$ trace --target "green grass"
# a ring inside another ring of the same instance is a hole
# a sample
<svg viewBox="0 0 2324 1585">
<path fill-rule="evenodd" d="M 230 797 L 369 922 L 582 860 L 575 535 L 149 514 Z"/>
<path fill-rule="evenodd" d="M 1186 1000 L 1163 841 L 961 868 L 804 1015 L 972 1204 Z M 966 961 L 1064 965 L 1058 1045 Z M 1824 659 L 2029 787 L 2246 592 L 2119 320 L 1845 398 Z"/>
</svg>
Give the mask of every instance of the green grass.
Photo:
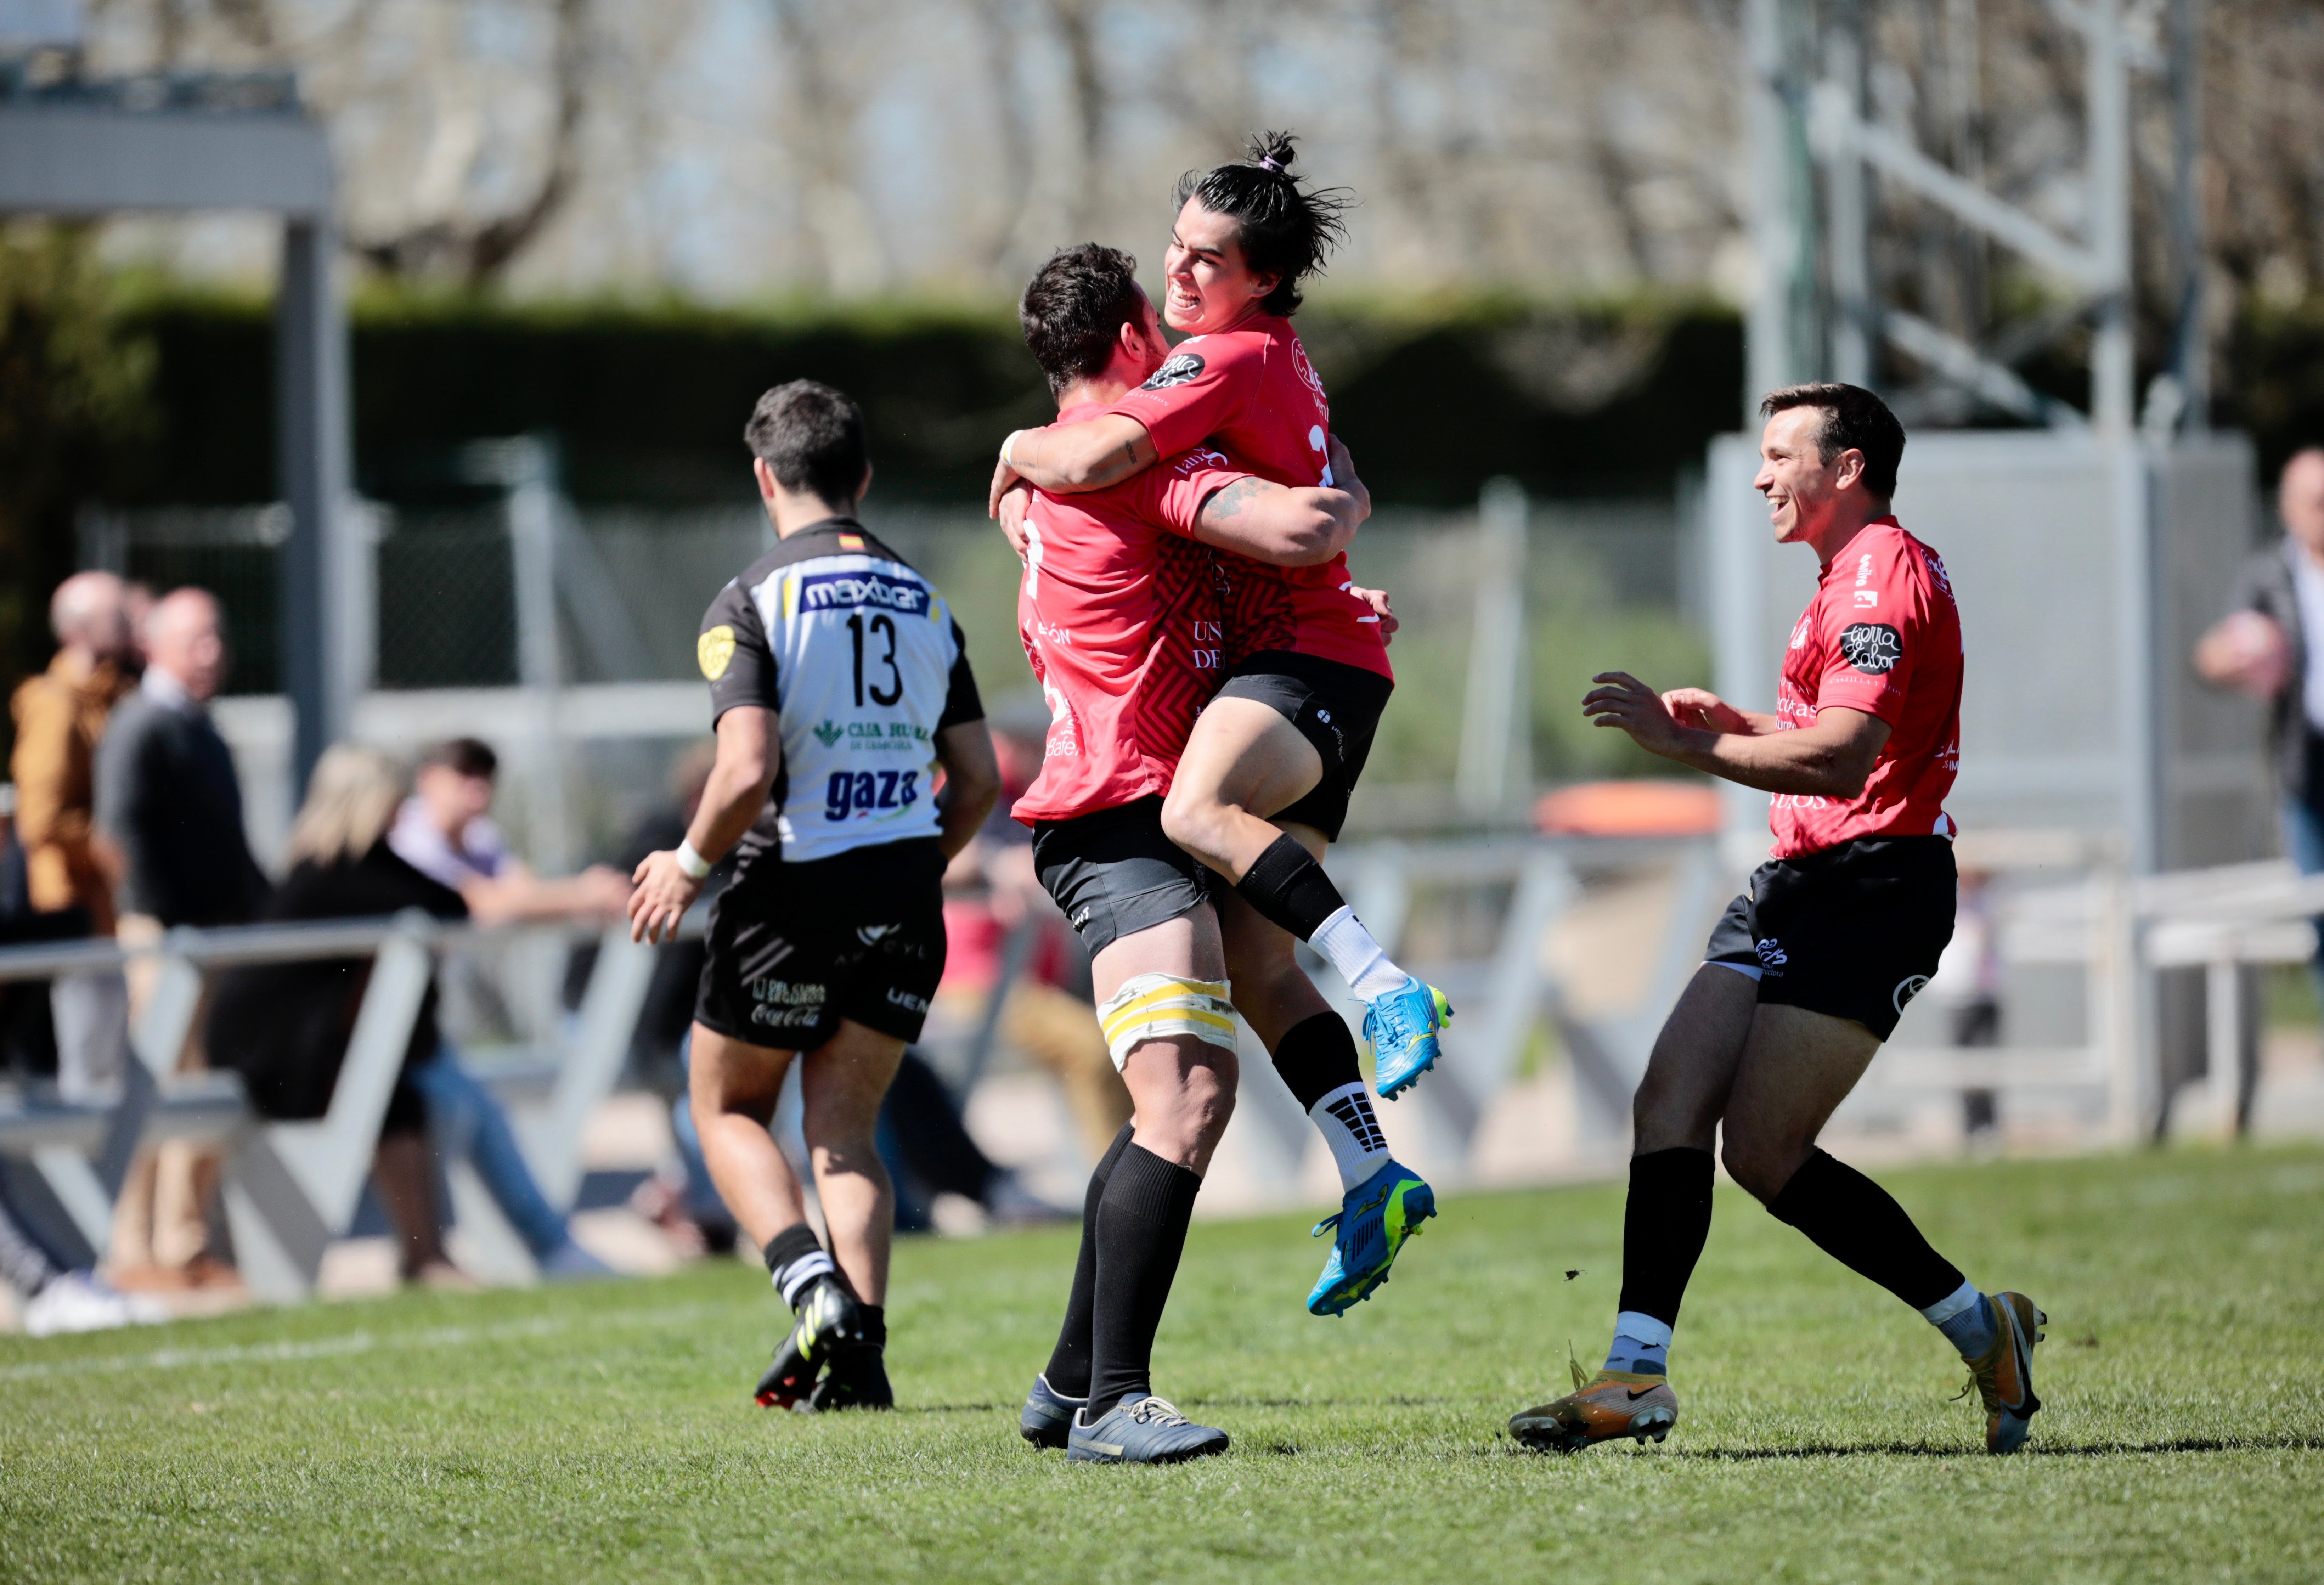
<svg viewBox="0 0 2324 1585">
<path fill-rule="evenodd" d="M 1663 1448 L 1546 1459 L 1503 1436 L 1506 1415 L 1563 1387 L 1566 1347 L 1600 1349 L 1617 1296 L 1618 1189 L 1454 1196 L 1383 1295 L 1339 1323 L 1308 1319 L 1299 1306 L 1321 1256 L 1291 1217 L 1196 1228 L 1157 1352 L 1157 1386 L 1236 1439 L 1229 1457 L 1164 1470 L 1070 1467 L 1017 1441 L 1015 1406 L 1046 1351 L 1073 1253 L 1068 1231 L 902 1248 L 890 1319 L 899 1414 L 819 1419 L 756 1411 L 746 1396 L 771 1341 L 775 1310 L 762 1276 L 724 1262 L 663 1281 L 306 1307 L 88 1339 L 0 1341 L 0 1578 L 984 1580 L 1709 1580 L 2319 1578 L 2324 1550 L 2324 1151 L 2310 1149 L 2167 1154 L 1885 1174 L 1934 1239 L 1987 1286 L 2021 1286 L 2053 1317 L 2037 1371 L 2046 1405 L 2025 1456 L 1989 1461 L 1941 1341 L 1915 1317 L 1725 1188 L 1675 1350 L 1683 1421 Z"/>
</svg>

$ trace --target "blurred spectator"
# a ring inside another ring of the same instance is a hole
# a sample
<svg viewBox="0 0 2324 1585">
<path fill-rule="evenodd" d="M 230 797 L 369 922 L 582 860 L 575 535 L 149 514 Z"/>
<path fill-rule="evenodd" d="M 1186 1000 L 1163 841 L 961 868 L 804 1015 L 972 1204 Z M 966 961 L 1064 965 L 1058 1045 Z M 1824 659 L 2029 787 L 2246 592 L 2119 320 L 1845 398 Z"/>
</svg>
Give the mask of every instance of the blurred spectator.
<svg viewBox="0 0 2324 1585">
<path fill-rule="evenodd" d="M 2194 665 L 2206 682 L 2268 702 L 2272 757 L 2281 793 L 2281 816 L 2287 851 L 2302 874 L 2324 873 L 2324 447 L 2309 447 L 2290 458 L 2280 477 L 2278 506 L 2285 538 L 2255 554 L 2246 565 L 2230 613 L 2201 637 L 2194 651 Z M 2320 993 L 2324 993 L 2324 921 L 2319 921 L 2319 951 L 2315 968 Z"/>
<path fill-rule="evenodd" d="M 388 839 L 397 852 L 416 870 L 460 894 L 473 917 L 485 924 L 576 917 L 616 918 L 624 913 L 631 888 L 625 873 L 599 864 L 567 879 L 540 879 L 511 854 L 489 814 L 495 792 L 497 757 L 490 746 L 469 737 L 433 744 L 423 756 L 413 794 L 401 810 Z"/>
<path fill-rule="evenodd" d="M 931 1064 L 917 1049 L 907 1048 L 883 1102 L 877 1138 L 880 1152 L 895 1184 L 897 1230 L 903 1232 L 925 1231 L 933 1225 L 932 1203 L 937 1193 L 953 1193 L 977 1203 L 993 1222 L 1006 1226 L 1024 1226 L 1073 1220 L 1075 1213 L 1041 1200 L 1024 1186 L 1013 1170 L 993 1164 L 969 1135 L 953 1095 Z"/>
<path fill-rule="evenodd" d="M 571 1241 L 565 1219 L 550 1208 L 530 1174 L 496 1099 L 464 1070 L 439 1030 L 432 986 L 419 1014 L 382 1129 L 374 1165 L 374 1181 L 401 1240 L 400 1269 L 407 1280 L 443 1281 L 455 1276 L 441 1243 L 428 1135 L 447 1153 L 470 1161 L 547 1273 L 587 1275 L 606 1269 Z M 417 908 L 445 920 L 465 918 L 468 911 L 458 893 L 411 868 L 392 848 L 386 835 L 406 796 L 407 782 L 386 757 L 370 749 L 338 744 L 320 758 L 285 852 L 291 870 L 264 908 L 265 917 L 277 921 L 375 917 Z M 209 1023 L 209 1048 L 218 1063 L 241 1072 L 256 1109 L 272 1119 L 312 1119 L 327 1110 L 367 982 L 368 961 L 355 958 L 267 964 L 233 970 L 221 978 Z"/>
<path fill-rule="evenodd" d="M 114 934 L 113 885 L 118 877 L 120 857 L 98 837 L 95 824 L 95 753 L 115 705 L 137 686 L 130 660 L 134 649 L 122 581 L 112 573 L 88 570 L 64 580 L 52 594 L 49 618 L 60 647 L 47 670 L 21 683 L 11 702 L 17 734 L 10 765 L 16 788 L 14 830 L 25 869 L 25 905 L 32 913 L 50 917 L 57 936 Z M 127 986 L 117 969 L 60 976 L 50 991 L 57 1051 L 57 1083 L 61 1099 L 77 1104 L 104 1100 L 117 1092 L 127 1047 Z"/>
<path fill-rule="evenodd" d="M 945 876 L 946 963 L 934 1007 L 947 1027 L 978 1028 L 991 996 L 1004 994 L 998 1037 L 1049 1072 L 1061 1084 L 1091 1158 L 1102 1156 L 1132 1110 L 1130 1096 L 1110 1056 L 1092 1002 L 1064 988 L 1069 977 L 1086 973 L 1069 927 L 1034 873 L 1029 831 L 1006 812 L 1038 772 L 1046 713 L 1025 718 L 1005 707 L 993 713 L 996 753 L 1004 782 L 1004 796 L 977 837 L 954 859 Z M 1017 972 L 1007 975 L 1013 956 Z"/>
<path fill-rule="evenodd" d="M 33 1239 L 4 1205 L 0 1203 L 0 1277 L 15 1294 L 23 1329 L 32 1337 L 95 1331 L 133 1324 L 149 1324 L 169 1320 L 169 1313 L 152 1298 L 118 1293 L 89 1271 L 68 1269 Z"/>
<path fill-rule="evenodd" d="M 268 887 L 245 843 L 240 788 L 230 753 L 207 710 L 226 677 L 227 651 L 218 605 L 209 593 L 188 586 L 156 601 L 145 626 L 146 667 L 138 688 L 116 706 L 97 753 L 96 824 L 124 856 L 116 934 L 124 945 L 153 945 L 171 926 L 244 924 L 256 916 Z M 107 1262 L 116 1286 L 161 1286 L 233 1281 L 233 1273 L 209 1251 L 208 1212 L 217 1182 L 218 1153 L 174 1141 L 142 1156 L 124 1182 Z M 151 993 L 156 964 L 150 960 L 132 964 L 127 976 L 132 1024 Z M 199 1018 L 176 1066 L 187 1073 L 203 1068 Z"/>
<path fill-rule="evenodd" d="M 1924 994 L 1948 1012 L 1950 1041 L 1956 1047 L 1993 1047 L 2000 1046 L 2002 962 L 1994 917 L 1991 872 L 1965 868 L 1960 874 L 1955 928 Z M 1996 1139 L 1999 1125 L 1997 1093 L 1989 1088 L 1962 1091 L 1964 1132 L 1973 1144 Z"/>
<path fill-rule="evenodd" d="M 254 1110 L 271 1120 L 320 1119 L 328 1109 L 368 981 L 370 960 L 355 957 L 257 964 L 228 970 L 219 979 L 208 1020 L 208 1048 L 217 1064 L 240 1073 Z M 338 744 L 319 758 L 284 852 L 290 870 L 261 912 L 272 921 L 374 917 L 418 908 L 442 919 L 466 917 L 459 896 L 405 865 L 382 840 L 404 795 L 403 780 L 383 755 L 369 750 Z M 442 1280 L 452 1272 L 442 1245 L 427 1140 L 425 1103 L 411 1082 L 411 1070 L 433 1058 L 441 1042 L 436 1024 L 436 992 L 431 985 L 420 1011 L 381 1129 L 374 1163 L 374 1183 L 400 1240 L 400 1272 L 406 1280 Z"/>
</svg>

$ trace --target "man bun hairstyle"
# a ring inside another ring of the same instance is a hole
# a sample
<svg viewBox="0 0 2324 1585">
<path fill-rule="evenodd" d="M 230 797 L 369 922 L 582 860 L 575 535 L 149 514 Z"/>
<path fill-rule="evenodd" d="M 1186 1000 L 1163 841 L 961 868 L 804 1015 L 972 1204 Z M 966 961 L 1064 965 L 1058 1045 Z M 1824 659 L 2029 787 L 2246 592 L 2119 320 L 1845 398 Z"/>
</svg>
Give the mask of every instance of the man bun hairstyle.
<svg viewBox="0 0 2324 1585">
<path fill-rule="evenodd" d="M 1237 220 L 1240 246 L 1253 273 L 1277 276 L 1277 284 L 1260 302 L 1265 312 L 1286 318 L 1301 306 L 1300 281 L 1323 270 L 1325 253 L 1346 239 L 1343 213 L 1352 201 L 1345 189 L 1310 189 L 1291 169 L 1296 158 L 1295 135 L 1268 130 L 1250 137 L 1247 161 L 1184 174 L 1176 187 L 1176 204 L 1181 210 L 1190 197 L 1199 198 L 1206 208 Z"/>
<path fill-rule="evenodd" d="M 1811 382 L 1785 387 L 1769 393 L 1760 405 L 1764 419 L 1794 408 L 1811 407 L 1821 410 L 1824 418 L 1818 438 L 1820 457 L 1828 465 L 1849 448 L 1859 451 L 1865 458 L 1864 484 L 1869 494 L 1884 502 L 1893 498 L 1906 437 L 1901 424 L 1879 397 L 1865 388 L 1840 382 Z"/>
<path fill-rule="evenodd" d="M 1059 394 L 1076 381 L 1101 373 L 1110 363 L 1122 326 L 1138 322 L 1144 299 L 1136 279 L 1137 260 L 1127 253 L 1092 242 L 1059 250 L 1038 271 L 1020 299 L 1019 317 L 1028 346 L 1046 375 L 1053 396 Z"/>
<path fill-rule="evenodd" d="M 801 379 L 769 390 L 759 399 L 744 431 L 744 440 L 755 456 L 766 462 L 779 483 L 788 491 L 809 493 L 834 506 L 845 506 L 859 498 L 869 463 L 862 415 L 854 402 L 843 392 L 817 382 Z"/>
</svg>

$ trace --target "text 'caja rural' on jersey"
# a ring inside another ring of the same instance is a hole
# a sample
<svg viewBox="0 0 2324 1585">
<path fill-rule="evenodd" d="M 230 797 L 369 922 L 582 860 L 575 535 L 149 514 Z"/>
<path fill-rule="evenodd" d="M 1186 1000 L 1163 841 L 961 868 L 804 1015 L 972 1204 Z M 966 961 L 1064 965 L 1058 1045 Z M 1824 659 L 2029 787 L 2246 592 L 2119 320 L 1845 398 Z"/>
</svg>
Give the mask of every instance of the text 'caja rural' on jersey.
<svg viewBox="0 0 2324 1585">
<path fill-rule="evenodd" d="M 1034 492 L 1026 520 L 1027 554 L 1018 607 L 1021 642 L 1052 714 L 1041 772 L 1011 812 L 1022 823 L 1065 820 L 1167 792 L 1195 718 L 1223 678 L 1221 579 L 1211 550 L 1192 539 L 1203 507 L 1215 491 L 1252 475 L 1206 448 L 1168 458 L 1106 490 L 1060 496 Z M 1103 409 L 1092 405 L 1065 410 L 1065 421 L 1093 417 Z"/>
<path fill-rule="evenodd" d="M 871 845 L 937 835 L 939 824 L 934 798 L 936 733 L 984 716 L 959 629 L 942 597 L 921 575 L 851 519 L 835 518 L 789 535 L 719 593 L 706 613 L 697 649 L 700 668 L 711 686 L 715 721 L 736 705 L 760 706 L 777 713 L 782 762 L 769 804 L 739 850 L 744 871 L 771 846 L 788 862 L 803 862 Z"/>
<path fill-rule="evenodd" d="M 1256 312 L 1232 328 L 1185 339 L 1141 388 L 1124 396 L 1109 410 L 1139 419 L 1164 457 L 1205 445 L 1216 447 L 1260 477 L 1294 488 L 1328 484 L 1329 409 L 1324 389 L 1288 319 Z M 1263 650 L 1290 650 L 1392 676 L 1377 614 L 1356 595 L 1343 554 L 1316 567 L 1277 567 L 1222 553 L 1219 562 L 1228 576 L 1228 664 Z"/>
<path fill-rule="evenodd" d="M 1816 594 L 1792 632 L 1780 682 L 1777 713 L 1782 730 L 1811 725 L 1824 708 L 1841 707 L 1876 715 L 1891 732 L 1860 795 L 1852 801 L 1787 793 L 1771 796 L 1772 854 L 1780 859 L 1820 852 L 1864 836 L 1953 836 L 1956 827 L 1942 806 L 1957 778 L 1964 656 L 1959 613 L 1949 579 L 1938 554 L 1902 529 L 1894 517 L 1883 517 L 1861 529 L 1822 570 Z"/>
</svg>

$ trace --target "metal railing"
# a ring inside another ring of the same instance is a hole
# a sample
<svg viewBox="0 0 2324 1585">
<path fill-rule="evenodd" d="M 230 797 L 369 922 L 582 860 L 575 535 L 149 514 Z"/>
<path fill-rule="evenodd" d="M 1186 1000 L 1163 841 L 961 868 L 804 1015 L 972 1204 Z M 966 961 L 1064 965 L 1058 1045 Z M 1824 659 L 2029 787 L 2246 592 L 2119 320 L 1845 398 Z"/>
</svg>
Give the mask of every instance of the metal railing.
<svg viewBox="0 0 2324 1585">
<path fill-rule="evenodd" d="M 149 946 L 96 940 L 0 949 L 0 984 L 152 963 L 159 972 L 129 1040 L 134 1054 L 119 1100 L 105 1105 L 72 1105 L 32 1090 L 0 1099 L 0 1153 L 27 1158 L 84 1241 L 101 1258 L 110 1239 L 115 1199 L 139 1148 L 168 1138 L 194 1138 L 220 1144 L 229 1155 L 223 1192 L 237 1262 L 254 1295 L 291 1299 L 313 1291 L 326 1246 L 350 1226 L 385 1111 L 442 949 L 521 935 L 584 938 L 594 932 L 577 925 L 482 926 L 440 921 L 414 911 L 389 918 L 173 930 Z M 364 956 L 374 962 L 327 1110 L 318 1120 L 268 1122 L 256 1115 L 230 1069 L 183 1076 L 174 1070 L 201 1009 L 204 972 L 228 967 Z M 513 1104 L 512 1122 L 530 1171 L 551 1204 L 569 1209 L 580 1189 L 582 1130 L 620 1076 L 650 981 L 656 948 L 631 942 L 625 922 L 605 926 L 577 1016 L 541 1055 L 546 1088 L 536 1104 Z M 479 1276 L 521 1282 L 536 1275 L 528 1251 L 465 1163 L 449 1165 L 456 1217 L 468 1236 Z M 686 931 L 700 932 L 699 909 Z"/>
</svg>

